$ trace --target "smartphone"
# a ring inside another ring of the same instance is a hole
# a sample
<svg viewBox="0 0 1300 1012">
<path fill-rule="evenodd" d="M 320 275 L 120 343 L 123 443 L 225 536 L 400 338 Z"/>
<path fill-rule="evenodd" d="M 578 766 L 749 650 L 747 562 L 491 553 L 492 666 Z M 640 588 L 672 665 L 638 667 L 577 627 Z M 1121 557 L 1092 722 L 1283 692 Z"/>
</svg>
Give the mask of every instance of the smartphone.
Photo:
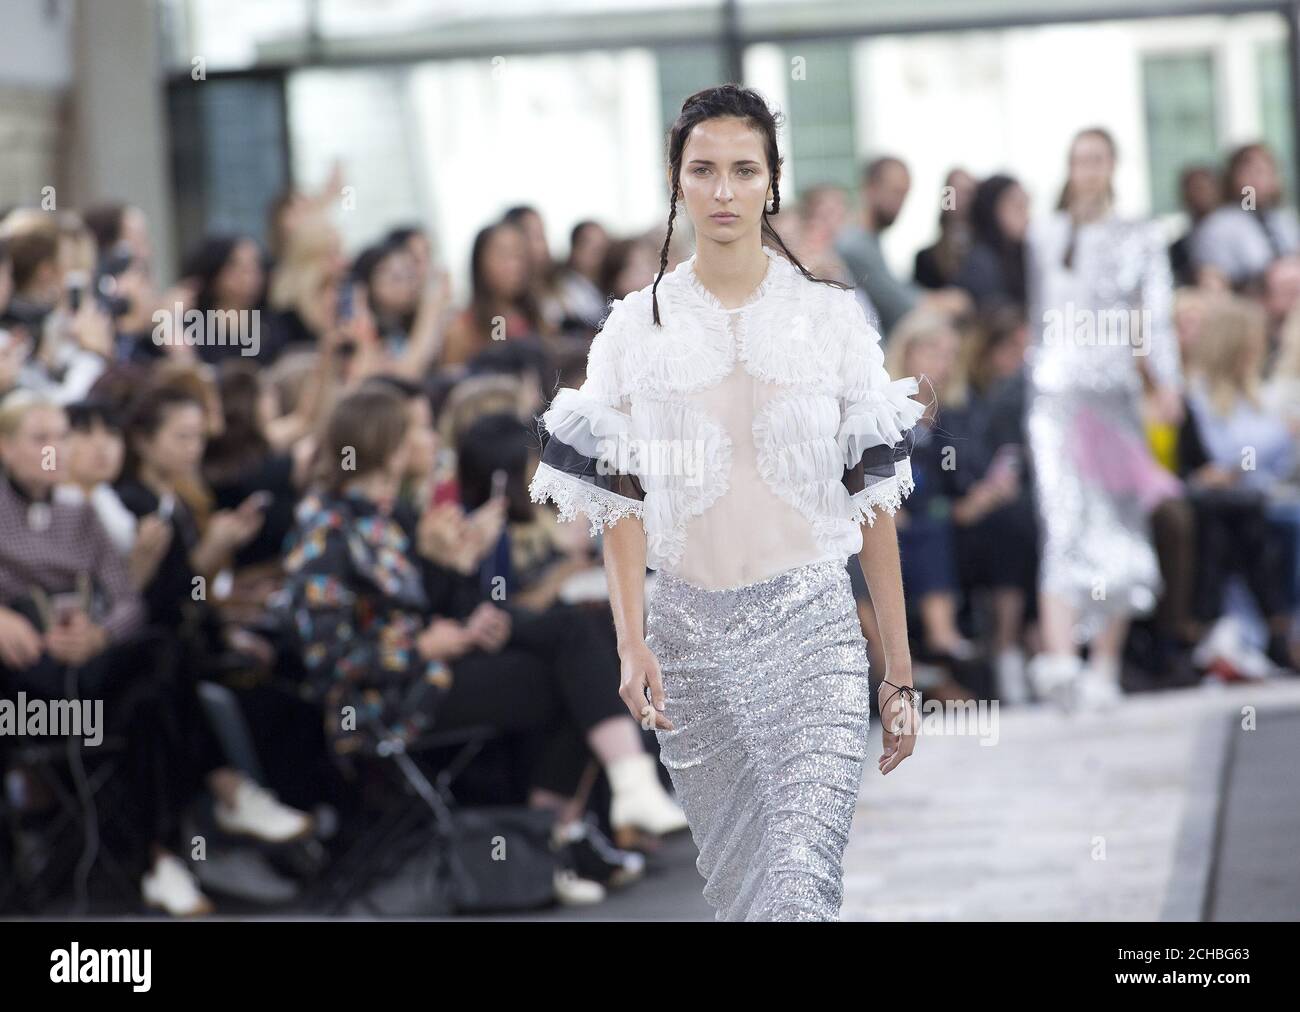
<svg viewBox="0 0 1300 1012">
<path fill-rule="evenodd" d="M 339 286 L 336 309 L 336 323 L 341 324 L 350 320 L 354 313 L 354 285 L 350 279 L 345 279 Z"/>
<path fill-rule="evenodd" d="M 491 498 L 505 497 L 508 480 L 508 473 L 503 469 L 497 469 L 493 471 L 491 483 Z"/>
<path fill-rule="evenodd" d="M 70 271 L 66 276 L 65 284 L 67 292 L 70 310 L 74 315 L 79 311 L 88 283 L 88 279 L 84 272 L 76 271 Z"/>
</svg>

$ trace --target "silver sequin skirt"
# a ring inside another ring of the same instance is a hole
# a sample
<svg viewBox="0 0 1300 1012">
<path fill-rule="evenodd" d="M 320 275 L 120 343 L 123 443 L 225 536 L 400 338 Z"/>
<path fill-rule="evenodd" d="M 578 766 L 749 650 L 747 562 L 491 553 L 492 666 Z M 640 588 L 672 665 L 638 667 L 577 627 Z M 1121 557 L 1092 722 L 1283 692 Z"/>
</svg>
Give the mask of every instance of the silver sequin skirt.
<svg viewBox="0 0 1300 1012">
<path fill-rule="evenodd" d="M 705 880 L 703 894 L 719 920 L 838 920 L 843 896 L 842 859 L 851 826 L 866 759 L 870 698 L 867 653 L 846 564 L 832 560 L 804 565 L 737 589 L 708 590 L 661 571 L 648 600 L 647 644 L 660 662 L 666 695 L 665 712 L 676 729 L 656 732 L 662 761 L 670 775 L 699 852 L 696 867 Z"/>
<path fill-rule="evenodd" d="M 1076 611 L 1075 638 L 1088 641 L 1114 616 L 1149 613 L 1163 587 L 1148 516 L 1154 502 L 1177 486 L 1145 449 L 1145 437 L 1136 399 L 1129 392 L 1065 391 L 1033 392 L 1025 424 L 1034 463 L 1041 538 L 1040 587 L 1069 601 Z"/>
</svg>

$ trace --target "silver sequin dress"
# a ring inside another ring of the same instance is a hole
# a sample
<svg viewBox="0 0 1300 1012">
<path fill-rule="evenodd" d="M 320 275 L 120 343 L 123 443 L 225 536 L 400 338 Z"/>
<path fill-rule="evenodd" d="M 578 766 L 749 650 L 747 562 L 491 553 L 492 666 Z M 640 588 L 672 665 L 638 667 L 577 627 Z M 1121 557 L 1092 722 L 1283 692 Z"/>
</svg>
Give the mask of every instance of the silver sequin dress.
<svg viewBox="0 0 1300 1012">
<path fill-rule="evenodd" d="M 1027 241 L 1029 317 L 1033 339 L 1030 355 L 1030 396 L 1025 426 L 1034 468 L 1041 537 L 1040 587 L 1072 602 L 1077 614 L 1076 639 L 1082 641 L 1098 633 L 1111 616 L 1149 613 L 1163 585 L 1150 533 L 1149 512 L 1164 496 L 1178 493 L 1179 482 L 1156 462 L 1147 445 L 1140 409 L 1142 362 L 1154 381 L 1181 387 L 1179 351 L 1172 321 L 1172 278 L 1165 244 L 1156 224 L 1109 217 L 1076 228 L 1071 267 L 1063 263 L 1073 233 L 1065 211 L 1033 222 Z"/>
<path fill-rule="evenodd" d="M 837 920 L 843 896 L 841 864 L 865 767 L 870 700 L 867 653 L 846 564 L 862 547 L 862 522 L 873 523 L 878 508 L 892 513 L 911 488 L 908 431 L 924 411 L 913 380 L 890 381 L 877 335 L 852 292 L 810 282 L 770 249 L 771 264 L 756 294 L 742 307 L 725 310 L 694 276 L 692 257 L 662 279 L 658 291 L 662 328 L 652 326 L 649 288 L 616 303 L 592 346 L 583 388 L 561 390 L 542 419 L 547 437 L 531 489 L 535 501 L 553 500 L 564 517 L 586 514 L 595 533 L 626 516 L 637 516 L 646 528 L 647 566 L 658 574 L 646 602 L 646 643 L 660 664 L 673 731 L 656 730 L 661 755 L 697 846 L 705 896 L 719 920 Z"/>
</svg>

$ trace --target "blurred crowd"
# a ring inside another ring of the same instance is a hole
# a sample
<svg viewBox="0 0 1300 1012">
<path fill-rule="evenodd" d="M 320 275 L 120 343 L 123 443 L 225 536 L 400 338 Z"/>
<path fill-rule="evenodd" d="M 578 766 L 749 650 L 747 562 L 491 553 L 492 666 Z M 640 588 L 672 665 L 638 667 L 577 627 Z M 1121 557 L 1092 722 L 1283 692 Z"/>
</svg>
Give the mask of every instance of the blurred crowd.
<svg viewBox="0 0 1300 1012">
<path fill-rule="evenodd" d="M 457 301 L 431 235 L 417 223 L 398 226 L 349 258 L 332 215 L 344 179 L 338 170 L 317 193 L 288 191 L 268 209 L 265 235 L 208 235 L 192 246 L 171 288 L 157 287 L 150 221 L 131 205 L 53 212 L 18 207 L 0 214 L 0 695 L 103 698 L 109 730 L 126 742 L 128 791 L 113 821 L 146 904 L 180 916 L 214 909 L 186 855 L 196 806 L 224 837 L 281 848 L 322 835 L 322 805 L 354 816 L 372 806 L 365 769 L 386 741 L 415 749 L 431 734 L 490 725 L 501 746 L 481 799 L 554 811 L 560 901 L 591 904 L 640 874 L 657 837 L 686 827 L 656 760 L 655 736 L 632 721 L 618 695 L 619 663 L 597 541 L 528 498 L 540 446 L 536 420 L 559 385 L 580 385 L 588 348 L 612 301 L 654 282 L 665 231 L 619 236 L 594 219 L 576 223 L 558 260 L 539 211 L 520 205 L 482 228 L 471 245 L 468 297 Z M 934 434 L 912 453 L 916 488 L 898 517 L 912 640 L 931 695 L 991 699 L 1036 649 L 1037 517 L 1023 427 L 1029 327 L 1024 252 L 1031 202 L 1017 179 L 952 170 L 938 207 L 938 240 L 916 254 L 912 278 L 891 271 L 880 242 L 910 196 L 906 162 L 885 156 L 866 164 L 858 192 L 814 186 L 772 224 L 813 274 L 852 283 L 881 332 L 893 376 L 923 375 L 935 397 L 922 424 Z M 1169 247 L 1188 409 L 1179 425 L 1152 416 L 1151 449 L 1192 499 L 1209 494 L 1215 509 L 1155 528 L 1165 588 L 1157 609 L 1129 632 L 1130 683 L 1156 688 L 1296 667 L 1300 397 L 1300 232 L 1269 150 L 1250 144 L 1219 166 L 1190 166 L 1181 177 L 1189 230 Z M 53 804 L 15 740 L 0 737 L 11 863 L 23 865 L 23 833 Z M 691 253 L 678 229 L 666 268 Z M 218 685 L 236 704 L 216 712 L 209 687 Z M 945 448 L 961 444 L 963 466 L 945 467 Z M 864 596 L 860 612 L 874 652 L 874 621 Z"/>
</svg>

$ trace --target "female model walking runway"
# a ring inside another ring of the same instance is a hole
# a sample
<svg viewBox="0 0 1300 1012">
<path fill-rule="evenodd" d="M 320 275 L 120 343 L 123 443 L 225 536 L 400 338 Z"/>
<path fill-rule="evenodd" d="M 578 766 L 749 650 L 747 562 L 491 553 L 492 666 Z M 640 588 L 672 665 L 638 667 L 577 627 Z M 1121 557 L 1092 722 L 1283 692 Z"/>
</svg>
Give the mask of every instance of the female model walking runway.
<svg viewBox="0 0 1300 1012">
<path fill-rule="evenodd" d="M 1120 698 L 1120 661 L 1130 616 L 1150 611 L 1163 585 L 1150 531 L 1150 514 L 1161 502 L 1180 493 L 1181 483 L 1157 463 L 1147 446 L 1140 406 L 1145 385 L 1151 388 L 1154 408 L 1164 421 L 1176 422 L 1181 414 L 1181 366 L 1172 321 L 1172 272 L 1162 236 L 1154 223 L 1120 219 L 1113 208 L 1114 143 L 1106 131 L 1094 128 L 1079 132 L 1070 148 L 1068 180 L 1056 213 L 1031 225 L 1027 245 L 1029 317 L 1036 336 L 1031 363 L 1031 396 L 1026 423 L 1036 482 L 1041 532 L 1040 609 L 1043 649 L 1028 669 L 1037 691 L 1067 708 L 1111 705 Z M 1076 651 L 1083 641 L 1091 645 L 1086 669 Z"/>
<path fill-rule="evenodd" d="M 652 728 L 700 853 L 696 864 L 717 920 L 838 920 L 842 901 L 842 862 L 865 760 L 870 694 L 867 653 L 846 567 L 847 557 L 858 552 L 881 627 L 887 670 L 879 695 L 885 747 L 879 770 L 892 771 L 915 747 L 916 718 L 893 512 L 911 488 L 906 434 L 923 412 L 914 379 L 890 383 L 876 334 L 849 288 L 810 276 L 767 222 L 780 208 L 777 118 L 757 92 L 730 84 L 697 93 L 685 102 L 669 138 L 670 233 L 680 207 L 694 223 L 697 253 L 668 273 L 666 241 L 656 282 L 615 303 L 591 347 L 584 385 L 560 390 L 542 420 L 549 436 L 530 488 L 534 501 L 554 500 L 566 520 L 581 511 L 604 537 L 604 555 L 621 662 L 621 696 L 646 729 Z M 646 567 L 659 571 L 647 611 L 643 599 Z"/>
</svg>

